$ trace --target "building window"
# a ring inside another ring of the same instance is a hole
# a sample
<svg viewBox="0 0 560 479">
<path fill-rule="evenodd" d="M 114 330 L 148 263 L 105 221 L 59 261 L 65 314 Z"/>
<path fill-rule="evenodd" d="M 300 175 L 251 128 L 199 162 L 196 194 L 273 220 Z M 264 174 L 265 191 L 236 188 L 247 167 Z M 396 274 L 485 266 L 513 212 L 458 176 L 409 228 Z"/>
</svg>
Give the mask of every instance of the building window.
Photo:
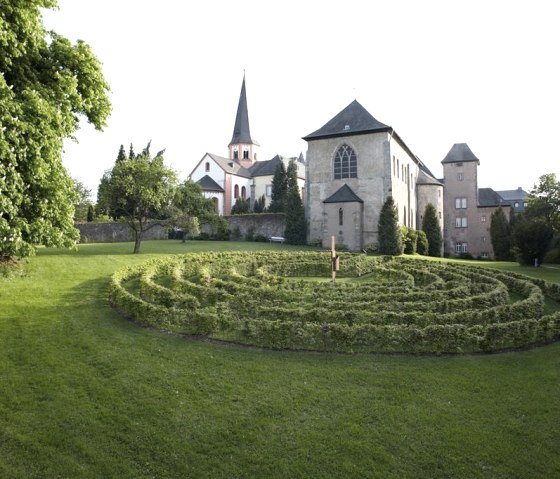
<svg viewBox="0 0 560 479">
<path fill-rule="evenodd" d="M 238 152 L 236 149 L 234 152 L 234 159 L 237 160 L 239 156 L 238 153 Z"/>
<path fill-rule="evenodd" d="M 397 175 L 396 166 L 396 160 L 394 154 L 393 157 L 393 176 L 396 176 Z"/>
<path fill-rule="evenodd" d="M 488 252 L 482 252 L 481 254 L 481 258 L 488 259 L 489 257 L 489 256 Z"/>
<path fill-rule="evenodd" d="M 466 228 L 467 226 L 467 217 L 456 217 L 456 227 L 459 228 Z"/>
<path fill-rule="evenodd" d="M 399 178 L 400 172 L 400 161 L 401 160 L 397 159 L 397 163 L 396 174 L 397 178 Z"/>
<path fill-rule="evenodd" d="M 458 181 L 462 181 L 464 180 L 464 176 L 463 172 L 458 172 L 457 175 L 457 179 Z"/>
<path fill-rule="evenodd" d="M 344 218 L 343 209 L 341 208 L 339 208 L 338 217 L 339 215 L 339 226 L 343 226 Z"/>
<path fill-rule="evenodd" d="M 219 201 L 217 197 L 213 197 L 212 200 L 214 206 L 214 210 L 216 214 L 219 214 Z"/>
<path fill-rule="evenodd" d="M 207 162 L 205 164 L 205 171 L 208 172 L 210 171 L 210 164 L 211 163 Z"/>
<path fill-rule="evenodd" d="M 243 150 L 243 159 L 249 159 L 249 151 L 247 150 Z"/>
<path fill-rule="evenodd" d="M 407 210 L 405 205 L 403 208 L 403 216 L 404 226 L 407 226 Z"/>
<path fill-rule="evenodd" d="M 466 253 L 468 252 L 467 243 L 465 242 L 460 242 L 455 244 L 455 252 L 458 253 Z"/>
<path fill-rule="evenodd" d="M 485 215 L 481 216 L 481 222 L 486 222 L 487 219 Z"/>
<path fill-rule="evenodd" d="M 438 213 L 439 219 L 442 219 L 442 213 L 440 210 Z"/>
<path fill-rule="evenodd" d="M 515 202 L 514 205 L 515 208 L 519 208 L 519 202 Z"/>
<path fill-rule="evenodd" d="M 239 196 L 239 187 L 240 186 L 236 185 L 234 187 L 234 197 L 236 200 Z"/>
<path fill-rule="evenodd" d="M 461 198 L 456 198 L 455 201 L 455 208 L 458 209 L 466 209 L 467 207 L 467 198 L 463 198 L 465 197 Z"/>
<path fill-rule="evenodd" d="M 272 191 L 272 185 L 270 184 L 268 185 L 266 185 L 266 195 L 267 197 L 271 197 Z"/>
<path fill-rule="evenodd" d="M 348 144 L 344 144 L 337 150 L 334 161 L 334 179 L 357 178 L 357 158 L 353 149 Z"/>
<path fill-rule="evenodd" d="M 241 196 L 244 200 L 246 197 L 246 188 L 244 185 L 241 189 Z"/>
<path fill-rule="evenodd" d="M 481 236 L 481 241 L 484 243 L 486 243 L 487 238 L 484 236 L 482 238 Z"/>
</svg>

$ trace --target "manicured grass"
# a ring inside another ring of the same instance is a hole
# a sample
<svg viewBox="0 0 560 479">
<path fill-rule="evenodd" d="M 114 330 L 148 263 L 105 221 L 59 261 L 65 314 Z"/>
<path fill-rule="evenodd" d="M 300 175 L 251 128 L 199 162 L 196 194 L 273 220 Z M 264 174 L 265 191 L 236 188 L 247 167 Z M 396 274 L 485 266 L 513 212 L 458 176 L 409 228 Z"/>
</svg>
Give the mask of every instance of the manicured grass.
<svg viewBox="0 0 560 479">
<path fill-rule="evenodd" d="M 130 478 L 158 477 L 229 478 L 275 477 L 484 478 L 560 478 L 560 343 L 516 353 L 447 357 L 297 353 L 231 347 L 190 340 L 141 328 L 121 318 L 107 305 L 106 292 L 109 275 L 119 268 L 159 255 L 196 251 L 265 248 L 284 250 L 290 247 L 273 243 L 143 242 L 141 255 L 131 255 L 132 244 L 81 245 L 77 253 L 43 249 L 27 264 L 25 277 L 0 280 L 0 478 L 101 477 Z M 485 266 L 502 266 L 485 262 Z"/>
</svg>

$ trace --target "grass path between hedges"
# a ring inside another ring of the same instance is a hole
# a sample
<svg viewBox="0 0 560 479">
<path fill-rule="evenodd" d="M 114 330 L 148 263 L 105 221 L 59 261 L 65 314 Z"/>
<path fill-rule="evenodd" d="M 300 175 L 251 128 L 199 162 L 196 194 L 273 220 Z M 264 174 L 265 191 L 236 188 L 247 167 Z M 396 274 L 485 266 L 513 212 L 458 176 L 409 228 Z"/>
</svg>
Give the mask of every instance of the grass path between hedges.
<svg viewBox="0 0 560 479">
<path fill-rule="evenodd" d="M 142 243 L 143 254 L 131 256 L 132 244 L 81 245 L 77 253 L 43 249 L 27 263 L 24 277 L 0 281 L 0 478 L 187 478 L 365 478 L 560 478 L 560 343 L 516 353 L 454 357 L 433 357 L 299 353 L 236 348 L 191 341 L 141 328 L 121 318 L 107 305 L 106 292 L 109 277 L 116 269 L 157 255 L 223 249 L 290 249 L 286 245 L 163 241 Z M 512 263 L 482 263 L 560 282 L 560 271 L 529 268 L 525 271 Z"/>
</svg>

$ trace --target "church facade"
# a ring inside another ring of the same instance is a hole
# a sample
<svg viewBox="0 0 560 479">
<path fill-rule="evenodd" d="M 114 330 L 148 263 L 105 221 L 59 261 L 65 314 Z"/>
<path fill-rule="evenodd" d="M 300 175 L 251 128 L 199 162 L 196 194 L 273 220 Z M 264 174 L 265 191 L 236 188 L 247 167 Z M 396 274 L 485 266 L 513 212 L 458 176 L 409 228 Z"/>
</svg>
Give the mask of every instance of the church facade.
<svg viewBox="0 0 560 479">
<path fill-rule="evenodd" d="M 416 229 L 421 228 L 421 214 L 428 203 L 433 203 L 441 219 L 443 215 L 443 185 L 413 153 L 392 127 L 378 121 L 355 100 L 326 124 L 304 138 L 308 143 L 307 159 L 306 205 L 310 241 L 320 241 L 324 247 L 328 247 L 331 236 L 335 236 L 336 242 L 345 245 L 351 250 L 361 250 L 377 242 L 379 216 L 383 205 L 390 195 L 396 203 L 400 224 Z"/>
</svg>

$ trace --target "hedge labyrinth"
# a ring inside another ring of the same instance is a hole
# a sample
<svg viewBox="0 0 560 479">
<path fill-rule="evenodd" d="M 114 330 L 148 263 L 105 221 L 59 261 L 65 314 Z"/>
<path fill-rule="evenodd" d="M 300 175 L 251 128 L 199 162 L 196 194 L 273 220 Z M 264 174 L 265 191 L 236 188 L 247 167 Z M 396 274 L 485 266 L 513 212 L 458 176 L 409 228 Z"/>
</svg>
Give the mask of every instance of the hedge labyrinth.
<svg viewBox="0 0 560 479">
<path fill-rule="evenodd" d="M 520 275 L 463 264 L 396 257 L 370 256 L 346 253 L 341 254 L 341 268 L 334 286 L 330 281 L 330 252 L 281 253 L 277 252 L 228 252 L 184 255 L 149 261 L 141 265 L 124 269 L 113 275 L 110 287 L 110 301 L 120 312 L 144 325 L 169 331 L 252 345 L 276 348 L 354 352 L 460 353 L 519 348 L 560 339 L 560 286 Z M 544 315 L 545 296 L 558 306 L 555 312 Z"/>
</svg>

